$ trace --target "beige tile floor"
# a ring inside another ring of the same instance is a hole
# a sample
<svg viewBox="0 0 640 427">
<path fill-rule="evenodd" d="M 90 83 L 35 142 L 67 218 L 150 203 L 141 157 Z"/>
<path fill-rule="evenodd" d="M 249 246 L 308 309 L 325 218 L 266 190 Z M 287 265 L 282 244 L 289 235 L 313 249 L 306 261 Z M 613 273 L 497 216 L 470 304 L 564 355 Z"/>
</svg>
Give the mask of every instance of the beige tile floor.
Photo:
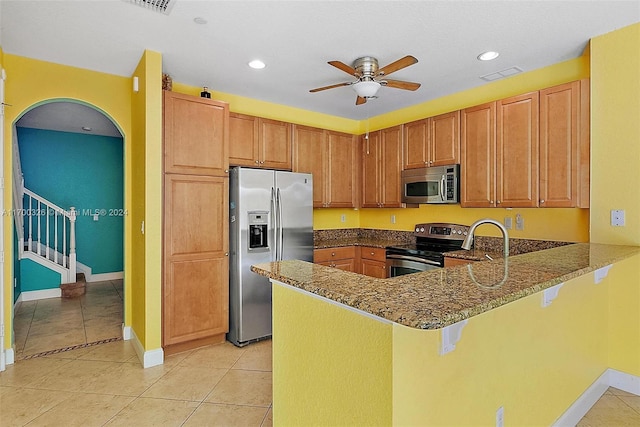
<svg viewBox="0 0 640 427">
<path fill-rule="evenodd" d="M 0 375 L 0 426 L 27 425 L 72 426 L 109 425 L 140 426 L 162 425 L 191 426 L 272 426 L 272 408 L 271 341 L 256 343 L 240 349 L 228 343 L 205 347 L 167 357 L 164 365 L 146 369 L 142 368 L 130 342 L 119 341 L 23 360 L 21 356 L 121 335 L 122 309 L 122 281 L 109 281 L 88 285 L 87 295 L 75 300 L 52 299 L 23 303 L 15 314 L 17 362 Z M 615 426 L 640 426 L 640 397 L 614 388 L 609 389 L 579 423 L 578 427 Z"/>
<path fill-rule="evenodd" d="M 272 426 L 272 410 L 271 340 L 255 343 L 241 349 L 227 343 L 210 346 L 166 357 L 164 365 L 143 369 L 129 341 L 117 341 L 110 343 L 19 361 L 0 374 L 0 425 L 5 426 L 159 426 Z"/>
<path fill-rule="evenodd" d="M 119 280 L 87 283 L 86 294 L 81 297 L 68 299 L 54 298 L 19 303 L 15 311 L 14 318 L 15 345 L 16 359 L 46 351 L 71 346 L 89 343 L 122 336 L 123 306 L 123 281 Z"/>
</svg>

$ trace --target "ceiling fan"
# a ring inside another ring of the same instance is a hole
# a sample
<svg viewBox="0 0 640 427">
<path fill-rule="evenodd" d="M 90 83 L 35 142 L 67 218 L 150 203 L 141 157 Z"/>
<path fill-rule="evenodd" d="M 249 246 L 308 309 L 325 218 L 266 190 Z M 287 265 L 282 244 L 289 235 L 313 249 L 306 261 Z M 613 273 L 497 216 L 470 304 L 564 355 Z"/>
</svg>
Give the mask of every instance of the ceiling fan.
<svg viewBox="0 0 640 427">
<path fill-rule="evenodd" d="M 329 64 L 355 77 L 357 80 L 350 82 L 345 82 L 317 88 L 310 90 L 311 93 L 344 86 L 352 86 L 357 95 L 356 105 L 364 104 L 368 98 L 375 98 L 378 91 L 381 86 L 414 91 L 420 87 L 420 83 L 386 79 L 384 77 L 394 72 L 419 62 L 415 57 L 408 55 L 379 69 L 377 58 L 366 56 L 362 57 L 355 60 L 352 66 L 347 65 L 340 61 L 328 61 Z"/>
</svg>

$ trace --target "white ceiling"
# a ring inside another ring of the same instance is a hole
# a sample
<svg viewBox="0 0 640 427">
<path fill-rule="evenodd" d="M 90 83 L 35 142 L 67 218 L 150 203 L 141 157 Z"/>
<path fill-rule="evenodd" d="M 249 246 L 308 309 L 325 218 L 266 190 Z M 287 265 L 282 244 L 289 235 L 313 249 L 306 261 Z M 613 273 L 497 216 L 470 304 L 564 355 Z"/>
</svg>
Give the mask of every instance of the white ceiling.
<svg viewBox="0 0 640 427">
<path fill-rule="evenodd" d="M 640 0 L 622 1 L 573 0 L 569 1 L 482 1 L 211 1 L 173 0 L 173 8 L 167 15 L 132 4 L 127 0 L 76 0 L 56 1 L 0 0 L 0 40 L 4 52 L 124 76 L 131 76 L 144 50 L 149 49 L 163 53 L 163 71 L 171 75 L 174 81 L 196 86 L 207 86 L 213 90 L 358 120 L 417 104 L 487 83 L 480 76 L 516 66 L 526 72 L 580 56 L 590 38 L 640 21 Z M 355 94 L 349 86 L 311 94 L 309 89 L 352 80 L 349 75 L 327 64 L 332 59 L 351 65 L 356 58 L 367 55 L 377 57 L 381 67 L 406 55 L 414 55 L 420 62 L 393 74 L 391 78 L 422 83 L 421 88 L 414 92 L 382 87 L 378 97 L 360 106 L 355 105 Z M 489 49 L 501 53 L 495 61 L 478 62 L 477 55 Z M 246 64 L 257 57 L 268 64 L 264 70 L 251 70 Z M 204 18 L 208 23 L 200 26 L 194 22 L 195 17 Z"/>
</svg>

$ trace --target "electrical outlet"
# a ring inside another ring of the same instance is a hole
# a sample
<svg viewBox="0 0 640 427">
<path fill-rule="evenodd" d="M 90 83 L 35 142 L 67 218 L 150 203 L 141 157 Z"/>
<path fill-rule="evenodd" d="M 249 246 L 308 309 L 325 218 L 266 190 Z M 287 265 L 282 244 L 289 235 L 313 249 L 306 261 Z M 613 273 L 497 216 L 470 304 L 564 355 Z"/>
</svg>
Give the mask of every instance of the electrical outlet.
<svg viewBox="0 0 640 427">
<path fill-rule="evenodd" d="M 524 230 L 524 218 L 519 214 L 517 214 L 516 217 L 516 230 Z"/>
<path fill-rule="evenodd" d="M 504 220 L 504 224 L 506 229 L 512 229 L 512 217 L 505 217 Z"/>
<path fill-rule="evenodd" d="M 496 412 L 496 427 L 504 427 L 504 407 L 501 406 Z"/>
<path fill-rule="evenodd" d="M 396 217 L 395 215 L 391 215 L 390 219 L 391 223 L 391 224 L 395 224 L 396 222 Z"/>
<path fill-rule="evenodd" d="M 346 222 L 346 216 L 347 215 L 343 214 L 341 216 L 341 222 L 344 223 Z"/>
<path fill-rule="evenodd" d="M 623 210 L 611 210 L 611 225 L 614 226 L 624 226 L 625 224 L 625 211 Z"/>
</svg>

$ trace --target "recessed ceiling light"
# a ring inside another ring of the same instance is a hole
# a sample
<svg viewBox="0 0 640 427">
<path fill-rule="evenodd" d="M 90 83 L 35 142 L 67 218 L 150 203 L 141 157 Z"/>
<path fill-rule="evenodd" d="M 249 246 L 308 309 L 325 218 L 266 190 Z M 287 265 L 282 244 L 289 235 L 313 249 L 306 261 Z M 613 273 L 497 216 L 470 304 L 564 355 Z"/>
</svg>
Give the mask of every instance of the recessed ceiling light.
<svg viewBox="0 0 640 427">
<path fill-rule="evenodd" d="M 254 69 L 262 69 L 266 66 L 264 62 L 260 60 L 256 59 L 257 60 L 253 60 L 248 63 L 249 66 Z"/>
<path fill-rule="evenodd" d="M 83 126 L 81 129 L 86 132 L 91 132 L 92 130 L 92 128 L 87 126 Z"/>
<path fill-rule="evenodd" d="M 498 57 L 500 53 L 493 51 L 486 51 L 488 52 L 484 52 L 477 56 L 477 59 L 483 61 L 489 61 L 494 59 Z"/>
<path fill-rule="evenodd" d="M 197 17 L 192 20 L 197 24 L 198 24 L 202 25 L 207 24 L 208 21 L 204 18 L 200 17 Z"/>
</svg>

